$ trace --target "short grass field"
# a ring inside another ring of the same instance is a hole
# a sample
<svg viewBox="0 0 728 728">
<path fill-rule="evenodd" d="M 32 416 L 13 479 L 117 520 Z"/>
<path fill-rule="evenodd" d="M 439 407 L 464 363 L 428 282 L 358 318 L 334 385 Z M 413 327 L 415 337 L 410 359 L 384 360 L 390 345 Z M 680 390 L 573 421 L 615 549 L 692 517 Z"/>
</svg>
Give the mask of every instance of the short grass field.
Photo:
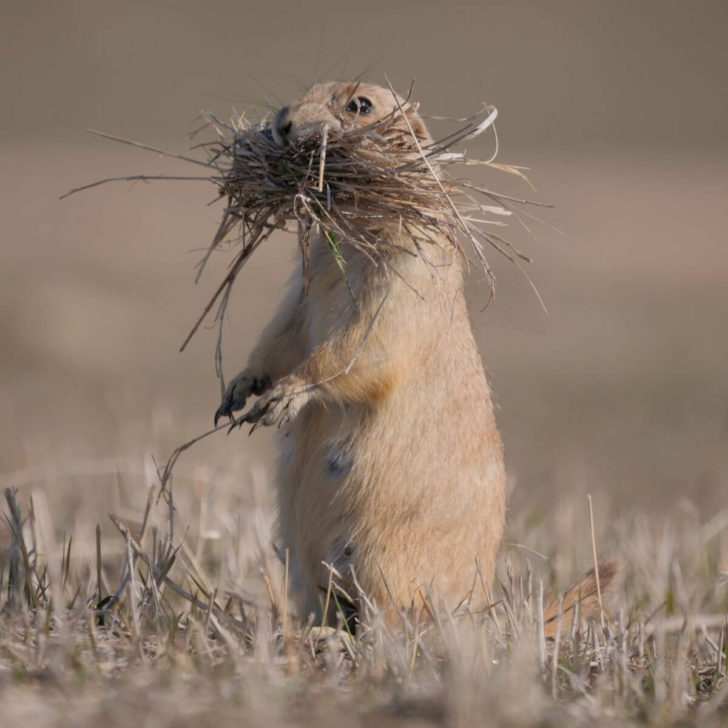
<svg viewBox="0 0 728 728">
<path fill-rule="evenodd" d="M 520 514 L 513 516 L 490 611 L 476 615 L 464 607 L 453 613 L 409 614 L 393 629 L 376 620 L 356 637 L 299 620 L 287 599 L 286 571 L 272 554 L 269 483 L 252 475 L 242 478 L 211 471 L 181 472 L 161 499 L 151 470 L 126 468 L 120 463 L 85 461 L 53 475 L 109 483 L 123 517 L 111 513 L 112 533 L 80 518 L 72 531 L 56 532 L 53 512 L 43 492 L 5 489 L 0 660 L 4 725 L 200 725 L 318 725 L 344 721 L 352 725 L 604 725 L 725 725 L 726 716 L 726 555 L 719 536 L 728 524 L 725 511 L 704 522 L 689 512 L 669 523 L 646 515 L 624 515 L 600 529 L 599 548 L 624 560 L 624 574 L 607 598 L 606 628 L 595 622 L 583 628 L 567 615 L 559 641 L 544 641 L 539 615 L 545 589 L 558 596 L 554 572 L 570 573 L 574 564 L 588 560 L 590 537 L 584 503 L 569 500 L 554 516 L 556 528 Z M 147 497 L 146 504 L 133 519 L 131 504 Z M 539 544 L 542 555 L 524 544 Z"/>
</svg>

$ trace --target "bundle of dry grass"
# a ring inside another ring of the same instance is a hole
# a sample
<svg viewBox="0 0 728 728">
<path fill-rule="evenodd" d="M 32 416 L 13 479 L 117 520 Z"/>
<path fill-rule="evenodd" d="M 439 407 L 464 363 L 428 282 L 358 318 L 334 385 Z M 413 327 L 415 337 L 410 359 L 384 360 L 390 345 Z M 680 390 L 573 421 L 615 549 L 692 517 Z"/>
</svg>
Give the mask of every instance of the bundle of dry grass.
<svg viewBox="0 0 728 728">
<path fill-rule="evenodd" d="M 397 224 L 415 243 L 447 240 L 465 256 L 474 258 L 483 268 L 492 287 L 495 282 L 485 254 L 486 243 L 516 263 L 518 258 L 530 261 L 502 237 L 483 227 L 503 225 L 502 218 L 511 214 L 511 204 L 538 204 L 501 194 L 449 173 L 452 165 L 475 164 L 497 168 L 524 177 L 519 168 L 486 160 L 475 160 L 449 150 L 480 135 L 493 126 L 498 110 L 487 105 L 478 113 L 464 120 L 456 132 L 423 147 L 410 127 L 403 107 L 400 103 L 391 114 L 365 127 L 333 130 L 325 126 L 321 131 L 282 147 L 274 140 L 269 119 L 253 124 L 242 117 L 226 125 L 211 116 L 204 128 L 214 126 L 218 139 L 202 146 L 209 154 L 209 165 L 217 172 L 210 177 L 227 201 L 220 226 L 200 267 L 200 273 L 212 251 L 233 234 L 241 245 L 228 273 L 185 342 L 182 349 L 217 300 L 221 299 L 223 309 L 234 280 L 251 253 L 275 230 L 295 228 L 298 235 L 307 287 L 309 239 L 312 230 L 321 229 L 344 276 L 345 266 L 339 245 L 352 245 L 366 254 L 376 264 L 386 264 L 387 251 L 380 233 L 385 225 Z M 462 238 L 470 244 L 467 253 L 461 244 Z"/>
<path fill-rule="evenodd" d="M 217 319 L 221 321 L 236 277 L 252 253 L 277 229 L 297 231 L 307 285 L 309 238 L 314 229 L 322 231 L 344 277 L 346 273 L 341 245 L 352 245 L 369 256 L 375 265 L 386 265 L 387 250 L 379 233 L 385 225 L 398 225 L 416 244 L 446 240 L 464 256 L 482 266 L 493 293 L 495 280 L 486 257 L 486 246 L 492 247 L 515 264 L 531 260 L 493 230 L 505 224 L 504 218 L 513 214 L 513 205 L 548 205 L 505 195 L 453 173 L 465 165 L 480 165 L 524 177 L 521 167 L 496 163 L 497 143 L 494 126 L 498 110 L 486 105 L 476 114 L 460 120 L 458 129 L 430 144 L 422 145 L 409 124 L 405 111 L 409 101 L 400 102 L 392 89 L 397 106 L 391 114 L 365 127 L 334 130 L 325 127 L 317 133 L 282 146 L 273 139 L 270 116 L 259 122 L 251 122 L 243 115 L 225 124 L 210 114 L 196 134 L 213 128 L 217 139 L 197 145 L 209 155 L 206 161 L 166 152 L 157 148 L 94 131 L 101 136 L 203 166 L 209 174 L 185 177 L 145 175 L 106 179 L 71 190 L 63 197 L 110 181 L 172 179 L 212 181 L 226 203 L 218 229 L 198 268 L 197 280 L 212 252 L 224 242 L 240 245 L 228 271 L 182 345 L 183 350 L 212 308 L 219 302 Z M 493 129 L 496 152 L 487 160 L 471 158 L 452 149 Z"/>
</svg>

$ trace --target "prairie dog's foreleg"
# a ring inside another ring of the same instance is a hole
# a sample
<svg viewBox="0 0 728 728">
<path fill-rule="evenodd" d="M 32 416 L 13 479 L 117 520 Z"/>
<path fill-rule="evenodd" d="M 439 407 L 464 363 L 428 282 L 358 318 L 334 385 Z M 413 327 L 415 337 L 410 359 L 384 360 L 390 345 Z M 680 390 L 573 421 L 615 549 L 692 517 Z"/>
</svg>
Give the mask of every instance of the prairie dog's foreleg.
<svg viewBox="0 0 728 728">
<path fill-rule="evenodd" d="M 305 354 L 300 308 L 303 291 L 301 284 L 290 287 L 289 292 L 271 321 L 263 332 L 244 369 L 230 380 L 222 397 L 221 403 L 215 414 L 215 425 L 222 416 L 232 417 L 232 413 L 243 408 L 249 395 L 261 395 L 282 378 L 299 366 Z"/>
<path fill-rule="evenodd" d="M 327 340 L 312 351 L 310 355 L 288 374 L 272 384 L 249 411 L 235 422 L 240 425 L 244 423 L 271 425 L 281 425 L 290 420 L 313 398 L 323 398 L 341 402 L 375 404 L 389 393 L 397 377 L 397 370 L 379 348 L 364 341 L 366 327 L 359 322 L 352 325 L 343 327 L 337 332 L 332 332 Z"/>
</svg>

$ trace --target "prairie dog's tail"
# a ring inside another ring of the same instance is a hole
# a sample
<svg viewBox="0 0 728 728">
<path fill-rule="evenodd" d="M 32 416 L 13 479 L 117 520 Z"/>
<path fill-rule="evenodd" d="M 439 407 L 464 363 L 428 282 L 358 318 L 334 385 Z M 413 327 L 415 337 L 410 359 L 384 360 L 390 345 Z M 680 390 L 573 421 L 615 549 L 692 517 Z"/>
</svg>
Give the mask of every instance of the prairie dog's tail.
<svg viewBox="0 0 728 728">
<path fill-rule="evenodd" d="M 615 559 L 598 563 L 598 587 L 594 569 L 590 570 L 581 576 L 578 581 L 563 593 L 563 600 L 560 607 L 558 598 L 550 600 L 544 609 L 544 636 L 552 638 L 556 636 L 558 625 L 558 617 L 560 609 L 562 616 L 562 635 L 569 630 L 577 604 L 579 605 L 579 613 L 582 620 L 596 618 L 600 613 L 599 591 L 603 596 L 620 570 L 620 562 Z"/>
</svg>

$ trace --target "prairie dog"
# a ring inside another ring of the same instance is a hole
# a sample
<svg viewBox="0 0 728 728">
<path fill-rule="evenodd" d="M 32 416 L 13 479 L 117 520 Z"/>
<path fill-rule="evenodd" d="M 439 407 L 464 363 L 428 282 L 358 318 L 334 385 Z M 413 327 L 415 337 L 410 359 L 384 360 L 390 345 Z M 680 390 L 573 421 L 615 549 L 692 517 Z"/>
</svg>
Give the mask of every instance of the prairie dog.
<svg viewBox="0 0 728 728">
<path fill-rule="evenodd" d="M 439 604 L 451 608 L 468 598 L 482 606 L 492 578 L 505 520 L 505 478 L 501 440 L 497 429 L 490 392 L 466 310 L 460 254 L 450 240 L 434 241 L 420 248 L 393 223 L 381 229 L 384 266 L 342 241 L 346 280 L 324 239 L 311 239 L 308 292 L 304 295 L 303 275 L 295 273 L 284 301 L 253 351 L 246 367 L 229 383 L 215 418 L 243 409 L 250 394 L 260 396 L 242 420 L 262 425 L 279 425 L 281 458 L 276 482 L 282 547 L 289 549 L 293 581 L 302 596 L 304 612 L 320 615 L 332 566 L 341 586 L 356 600 L 358 587 L 392 620 L 399 609 L 418 605 L 427 593 Z M 432 140 L 415 107 L 387 89 L 364 83 L 326 83 L 315 86 L 272 118 L 271 133 L 281 147 L 299 135 L 319 133 L 324 123 L 335 129 L 367 126 L 393 112 L 402 113 L 401 124 L 424 144 Z"/>
</svg>

